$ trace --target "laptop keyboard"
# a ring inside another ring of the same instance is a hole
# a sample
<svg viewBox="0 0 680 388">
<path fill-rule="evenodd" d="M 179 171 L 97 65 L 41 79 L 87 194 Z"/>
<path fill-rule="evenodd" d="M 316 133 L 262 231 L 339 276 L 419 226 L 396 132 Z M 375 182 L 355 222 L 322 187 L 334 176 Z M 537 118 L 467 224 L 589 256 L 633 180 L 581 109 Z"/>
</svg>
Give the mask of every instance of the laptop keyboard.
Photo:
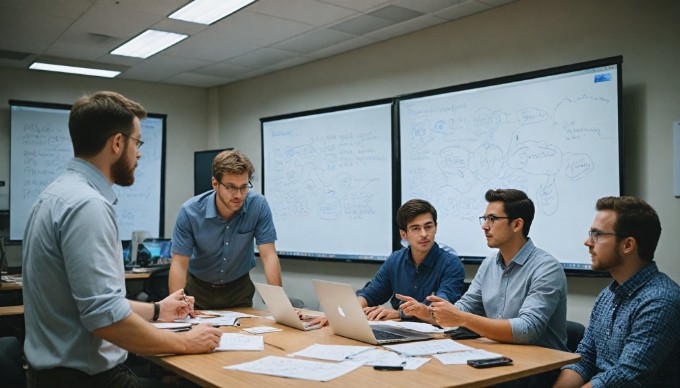
<svg viewBox="0 0 680 388">
<path fill-rule="evenodd" d="M 379 341 L 388 340 L 396 340 L 405 338 L 407 337 L 397 334 L 393 333 L 375 329 L 373 329 L 374 336 L 377 338 L 375 339 Z"/>
</svg>

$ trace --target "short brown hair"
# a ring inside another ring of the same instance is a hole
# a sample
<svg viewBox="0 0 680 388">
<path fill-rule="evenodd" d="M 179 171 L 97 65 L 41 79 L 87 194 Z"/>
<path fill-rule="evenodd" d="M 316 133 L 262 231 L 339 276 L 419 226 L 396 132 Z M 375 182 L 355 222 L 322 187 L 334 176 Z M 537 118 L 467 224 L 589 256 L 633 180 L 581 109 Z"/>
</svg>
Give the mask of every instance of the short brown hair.
<svg viewBox="0 0 680 388">
<path fill-rule="evenodd" d="M 396 216 L 397 225 L 400 230 L 407 231 L 407 226 L 409 222 L 418 216 L 424 214 L 431 214 L 434 222 L 437 223 L 437 210 L 428 202 L 421 199 L 411 199 L 402 205 L 398 210 Z"/>
<path fill-rule="evenodd" d="M 118 133 L 128 136 L 132 134 L 134 127 L 134 116 L 142 120 L 147 116 L 146 110 L 139 104 L 115 92 L 102 91 L 93 94 L 84 96 L 77 100 L 72 107 L 69 118 L 69 131 L 74 150 L 74 155 L 88 157 L 94 156 L 102 150 L 110 137 Z"/>
<path fill-rule="evenodd" d="M 646 202 L 641 199 L 629 196 L 615 197 L 612 196 L 600 198 L 596 204 L 597 211 L 610 210 L 614 211 L 617 215 L 616 221 L 614 225 L 617 241 L 627 237 L 634 237 L 638 246 L 638 254 L 641 259 L 648 261 L 653 260 L 655 250 L 659 241 L 662 228 L 660 222 L 657 212 Z"/>
<path fill-rule="evenodd" d="M 220 182 L 224 174 L 235 175 L 240 175 L 247 172 L 250 180 L 254 172 L 254 168 L 248 157 L 238 150 L 226 150 L 218 154 L 214 159 L 212 165 L 212 176 Z"/>
<path fill-rule="evenodd" d="M 524 221 L 522 233 L 525 238 L 528 238 L 531 225 L 532 224 L 535 212 L 535 208 L 533 202 L 523 191 L 515 189 L 491 189 L 486 192 L 485 196 L 486 202 L 494 202 L 499 201 L 504 203 L 504 209 L 508 217 L 512 220 L 520 218 Z"/>
</svg>

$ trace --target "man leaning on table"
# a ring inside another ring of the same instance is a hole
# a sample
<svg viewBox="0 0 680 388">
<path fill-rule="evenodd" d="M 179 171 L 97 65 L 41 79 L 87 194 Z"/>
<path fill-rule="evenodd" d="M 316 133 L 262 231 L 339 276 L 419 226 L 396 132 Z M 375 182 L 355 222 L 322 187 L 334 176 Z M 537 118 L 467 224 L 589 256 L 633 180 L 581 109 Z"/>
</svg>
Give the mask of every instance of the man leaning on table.
<svg viewBox="0 0 680 388">
<path fill-rule="evenodd" d="M 589 248 L 593 270 L 609 272 L 614 280 L 598 296 L 590 316 L 590 322 L 576 351 L 582 357 L 578 363 L 564 367 L 556 383 L 555 387 L 578 387 L 582 386 L 603 387 L 680 387 L 680 287 L 666 275 L 660 272 L 652 259 L 661 233 L 661 225 L 656 211 L 643 200 L 632 197 L 603 197 L 596 202 L 597 212 L 584 244 Z"/>
<path fill-rule="evenodd" d="M 138 386 L 136 376 L 123 365 L 129 351 L 142 354 L 209 352 L 218 346 L 221 332 L 207 325 L 200 325 L 186 333 L 175 333 L 155 329 L 148 320 L 185 318 L 192 308 L 192 300 L 185 298 L 181 290 L 155 304 L 126 300 L 121 241 L 114 208 L 117 199 L 111 185 L 130 186 L 134 181 L 134 171 L 141 156 L 139 148 L 142 144 L 139 121 L 147 116 L 142 106 L 114 92 L 99 92 L 80 98 L 72 107 L 68 125 L 75 156 L 68 164 L 67 169 L 42 192 L 29 215 L 23 239 L 23 289 L 26 329 L 25 352 L 29 366 L 27 375 L 28 387 L 57 386 L 61 387 Z"/>
<path fill-rule="evenodd" d="M 214 159 L 212 165 L 212 190 L 189 199 L 181 207 L 173 233 L 172 260 L 169 276 L 169 292 L 184 288 L 188 294 L 196 297 L 196 307 L 200 309 L 219 309 L 251 306 L 255 288 L 248 273 L 256 265 L 253 242 L 257 244 L 267 283 L 282 286 L 280 265 L 275 246 L 276 234 L 271 211 L 265 197 L 255 191 L 249 191 L 252 186 L 250 181 L 255 168 L 244 154 L 234 149 L 220 152 Z"/>
<path fill-rule="evenodd" d="M 560 263 L 550 254 L 536 247 L 528 236 L 534 216 L 534 204 L 523 191 L 512 189 L 487 190 L 485 198 L 488 203 L 484 216 L 479 218 L 489 248 L 499 248 L 497 252 L 484 259 L 467 292 L 454 305 L 436 296 L 429 296 L 431 314 L 440 326 L 464 326 L 489 339 L 508 343 L 529 344 L 566 351 L 566 303 L 567 293 L 566 276 Z M 539 384 L 551 384 L 554 376 L 535 376 Z"/>
</svg>

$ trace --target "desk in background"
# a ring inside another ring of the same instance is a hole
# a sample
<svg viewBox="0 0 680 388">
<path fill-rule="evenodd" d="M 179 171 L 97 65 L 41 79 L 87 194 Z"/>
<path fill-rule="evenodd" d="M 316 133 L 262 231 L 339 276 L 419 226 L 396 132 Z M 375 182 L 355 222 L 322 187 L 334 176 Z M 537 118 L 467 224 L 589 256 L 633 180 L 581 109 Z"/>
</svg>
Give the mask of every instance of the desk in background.
<svg viewBox="0 0 680 388">
<path fill-rule="evenodd" d="M 501 344 L 483 338 L 472 340 L 461 340 L 463 344 L 501 354 L 514 360 L 514 365 L 482 369 L 475 369 L 466 365 L 444 365 L 434 358 L 415 371 L 376 371 L 369 367 L 362 367 L 348 374 L 324 383 L 324 387 L 387 386 L 448 387 L 486 386 L 530 376 L 554 369 L 580 360 L 578 355 L 535 346 L 525 345 Z M 367 345 L 357 341 L 334 335 L 330 327 L 305 332 L 280 325 L 269 319 L 263 318 L 244 318 L 240 320 L 242 327 L 271 326 L 279 328 L 284 331 L 264 334 L 264 352 L 216 352 L 208 354 L 172 356 L 152 356 L 148 358 L 155 363 L 182 376 L 187 379 L 202 386 L 213 387 L 260 386 L 292 387 L 319 386 L 318 382 L 261 375 L 223 369 L 224 366 L 238 364 L 251 361 L 272 355 L 285 357 L 316 343 L 321 344 L 346 345 Z M 245 308 L 231 310 L 263 316 L 266 312 Z M 239 332 L 239 327 L 222 327 L 224 332 Z"/>
</svg>

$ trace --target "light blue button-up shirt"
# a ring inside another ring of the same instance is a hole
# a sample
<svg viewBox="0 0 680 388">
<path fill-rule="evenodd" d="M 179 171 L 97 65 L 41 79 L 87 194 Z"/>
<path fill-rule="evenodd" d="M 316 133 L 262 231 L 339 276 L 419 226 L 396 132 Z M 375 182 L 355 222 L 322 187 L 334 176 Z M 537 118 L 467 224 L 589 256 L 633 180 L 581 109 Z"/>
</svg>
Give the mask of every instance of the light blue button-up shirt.
<svg viewBox="0 0 680 388">
<path fill-rule="evenodd" d="M 121 242 L 113 205 L 116 201 L 116 197 L 107 179 L 92 165 L 80 159 L 71 159 L 66 171 L 48 186 L 40 195 L 29 216 L 23 238 L 23 292 L 26 330 L 25 351 L 28 362 L 36 369 L 67 367 L 93 374 L 108 370 L 123 362 L 127 356 L 126 351 L 92 334 L 94 330 L 108 326 L 129 316 L 132 311 L 129 303 L 125 298 L 125 284 Z"/>
<path fill-rule="evenodd" d="M 253 242 L 260 246 L 277 240 L 271 211 L 265 197 L 254 191 L 248 192 L 243 205 L 227 222 L 219 217 L 215 203 L 216 192 L 212 190 L 187 200 L 182 206 L 178 215 L 172 238 L 173 242 L 172 247 L 173 252 L 190 258 L 188 271 L 198 278 L 211 283 L 220 284 L 233 281 L 248 273 L 255 265 L 254 247 Z"/>
<path fill-rule="evenodd" d="M 494 319 L 508 319 L 512 329 L 513 343 L 530 344 L 559 350 L 568 351 L 566 344 L 566 333 L 567 289 L 566 276 L 561 264 L 550 254 L 534 246 L 530 238 L 506 267 L 500 252 L 488 256 L 482 263 L 469 289 L 455 305 L 460 310 Z"/>
</svg>

